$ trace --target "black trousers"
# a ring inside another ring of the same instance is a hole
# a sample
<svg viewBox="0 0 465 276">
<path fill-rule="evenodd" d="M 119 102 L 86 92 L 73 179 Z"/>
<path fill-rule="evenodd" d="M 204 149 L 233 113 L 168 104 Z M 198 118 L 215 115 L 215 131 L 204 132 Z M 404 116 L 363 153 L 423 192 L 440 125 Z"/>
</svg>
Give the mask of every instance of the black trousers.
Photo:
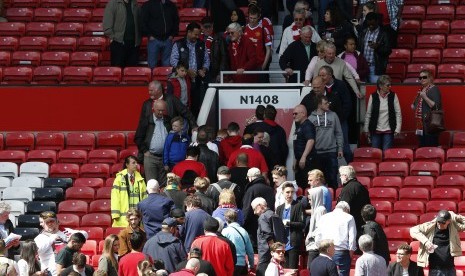
<svg viewBox="0 0 465 276">
<path fill-rule="evenodd" d="M 299 250 L 296 248 L 294 248 L 285 252 L 285 260 L 284 267 L 287 268 L 294 269 L 298 269 L 299 254 Z"/>
<path fill-rule="evenodd" d="M 111 57 L 111 66 L 123 67 L 134 66 L 138 66 L 139 54 L 139 46 L 136 47 L 134 41 L 126 41 L 123 43 L 118 42 L 113 40 L 110 45 Z"/>
</svg>

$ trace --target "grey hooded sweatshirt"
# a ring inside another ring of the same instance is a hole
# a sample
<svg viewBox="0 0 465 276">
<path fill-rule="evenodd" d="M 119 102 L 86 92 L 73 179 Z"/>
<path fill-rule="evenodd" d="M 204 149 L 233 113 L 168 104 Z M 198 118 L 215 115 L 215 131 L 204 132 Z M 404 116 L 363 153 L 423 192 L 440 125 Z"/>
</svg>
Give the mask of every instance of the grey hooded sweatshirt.
<svg viewBox="0 0 465 276">
<path fill-rule="evenodd" d="M 332 111 L 325 112 L 323 113 L 319 113 L 318 110 L 314 110 L 309 117 L 310 122 L 314 125 L 316 130 L 315 147 L 317 154 L 332 152 L 343 152 L 343 135 L 339 119 L 336 113 Z"/>
</svg>

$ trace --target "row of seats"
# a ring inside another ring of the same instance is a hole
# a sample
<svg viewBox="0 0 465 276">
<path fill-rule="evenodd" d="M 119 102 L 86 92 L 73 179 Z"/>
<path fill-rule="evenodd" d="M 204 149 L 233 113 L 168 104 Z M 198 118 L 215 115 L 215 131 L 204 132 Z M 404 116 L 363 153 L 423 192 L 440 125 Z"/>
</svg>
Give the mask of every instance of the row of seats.
<svg viewBox="0 0 465 276">
<path fill-rule="evenodd" d="M 460 63 L 448 64 L 439 64 L 439 65 L 428 63 L 410 64 L 406 65 L 402 63 L 389 63 L 386 69 L 386 74 L 390 76 L 394 81 L 399 82 L 398 80 L 403 80 L 406 78 L 418 78 L 419 74 L 422 70 L 427 70 L 431 72 L 433 76 L 442 79 L 458 79 L 462 81 L 465 79 L 465 64 Z"/>
<path fill-rule="evenodd" d="M 370 162 L 379 163 L 383 161 L 402 161 L 410 163 L 414 161 L 429 161 L 441 163 L 448 162 L 465 162 L 465 148 L 461 144 L 456 147 L 447 149 L 447 151 L 441 148 L 435 147 L 425 147 L 417 148 L 414 152 L 412 149 L 404 148 L 393 148 L 383 151 L 377 148 L 367 147 L 356 148 L 354 151 L 354 161 L 361 162 Z"/>
<path fill-rule="evenodd" d="M 465 189 L 465 177 L 461 175 L 439 175 L 436 179 L 431 176 L 408 176 L 404 178 L 397 176 L 377 176 L 371 179 L 370 177 L 364 176 L 357 176 L 357 180 L 368 189 L 370 188 L 391 187 L 398 189 L 407 187 L 414 188 L 426 188 L 430 190 L 434 188 L 457 188 L 462 190 Z"/>
<path fill-rule="evenodd" d="M 446 35 L 442 34 L 399 34 L 397 40 L 397 47 L 402 49 L 429 48 L 463 48 L 463 40 L 465 36 L 464 34 L 450 34 Z"/>
<path fill-rule="evenodd" d="M 53 8 L 69 8 L 67 7 L 76 8 L 104 8 L 109 1 L 107 0 L 5 0 L 4 6 L 9 7 L 29 7 L 36 8 L 40 7 Z M 191 0 L 170 0 L 175 3 L 178 9 L 192 7 L 193 1 Z M 138 3 L 141 4 L 147 0 L 138 0 Z"/>
<path fill-rule="evenodd" d="M 63 22 L 59 23 L 49 22 L 31 22 L 27 23 L 21 22 L 0 22 L 0 33 L 4 36 L 43 36 L 74 36 L 78 37 L 83 36 L 103 36 L 103 28 L 101 22 L 91 22 L 87 23 L 73 22 Z"/>
<path fill-rule="evenodd" d="M 422 20 L 433 20 L 437 19 L 444 20 L 465 19 L 465 5 L 454 6 L 454 5 L 441 4 L 439 5 L 430 5 L 426 6 L 418 5 L 404 5 L 402 11 L 402 19 L 405 20 L 411 19 Z"/>
<path fill-rule="evenodd" d="M 459 19 L 450 21 L 446 20 L 422 20 L 424 21 L 416 20 L 402 20 L 399 30 L 400 33 L 423 34 L 465 34 L 465 19 Z"/>
<path fill-rule="evenodd" d="M 394 202 L 386 200 L 371 200 L 372 205 L 376 208 L 377 212 L 387 216 L 394 213 L 411 213 L 416 215 L 421 216 L 426 214 L 426 204 L 422 200 L 424 199 L 406 199 L 402 198 L 403 200 L 396 201 Z M 428 216 L 428 217 L 424 219 L 420 217 L 420 221 L 432 220 L 437 213 L 431 211 Z M 457 201 L 458 203 L 456 209 L 459 210 L 464 210 L 464 201 Z M 431 205 L 429 205 L 429 210 L 435 210 L 439 207 L 434 207 L 435 204 L 440 206 L 440 201 L 433 201 L 431 202 L 438 202 Z M 377 217 L 377 221 L 382 222 L 382 217 Z M 409 191 L 412 192 L 412 190 L 405 190 L 405 192 Z M 405 189 L 411 189 L 409 188 L 402 188 Z M 404 193 L 401 194 L 404 196 Z"/>
<path fill-rule="evenodd" d="M 389 62 L 394 63 L 402 63 L 406 64 L 413 63 L 431 63 L 437 65 L 441 63 L 457 63 L 457 60 L 465 60 L 465 48 L 449 48 L 441 49 L 444 47 L 434 48 L 421 48 L 417 45 L 418 49 L 412 49 L 414 50 L 406 49 L 393 49 L 391 54 L 389 57 Z"/>
<path fill-rule="evenodd" d="M 465 1 L 463 0 L 407 0 L 406 3 L 408 5 L 420 5 L 424 6 L 433 5 L 443 4 L 458 5 L 465 4 Z"/>
<path fill-rule="evenodd" d="M 439 146 L 445 150 L 452 147 L 465 147 L 461 141 L 465 136 L 461 134 L 461 131 L 444 131 L 439 134 Z M 418 141 L 418 137 L 414 131 L 403 131 L 394 137 L 394 141 L 393 148 L 405 148 L 415 150 L 419 145 Z M 359 143 L 360 147 L 372 147 L 368 141 L 367 133 L 362 132 L 359 137 Z"/>
</svg>

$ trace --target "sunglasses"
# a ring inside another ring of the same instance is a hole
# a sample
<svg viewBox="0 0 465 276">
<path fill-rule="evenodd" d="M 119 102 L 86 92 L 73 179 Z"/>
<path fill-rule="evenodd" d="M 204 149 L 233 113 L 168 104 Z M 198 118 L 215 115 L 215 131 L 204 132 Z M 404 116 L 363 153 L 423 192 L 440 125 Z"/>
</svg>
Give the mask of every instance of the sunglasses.
<svg viewBox="0 0 465 276">
<path fill-rule="evenodd" d="M 427 76 L 419 76 L 418 80 L 419 78 L 419 80 L 426 79 L 429 77 Z"/>
<path fill-rule="evenodd" d="M 295 18 L 294 21 L 296 22 L 300 22 L 306 20 L 303 18 Z"/>
<path fill-rule="evenodd" d="M 283 254 L 286 252 L 283 250 L 277 250 L 273 252 L 275 252 L 275 253 L 279 254 Z"/>
</svg>

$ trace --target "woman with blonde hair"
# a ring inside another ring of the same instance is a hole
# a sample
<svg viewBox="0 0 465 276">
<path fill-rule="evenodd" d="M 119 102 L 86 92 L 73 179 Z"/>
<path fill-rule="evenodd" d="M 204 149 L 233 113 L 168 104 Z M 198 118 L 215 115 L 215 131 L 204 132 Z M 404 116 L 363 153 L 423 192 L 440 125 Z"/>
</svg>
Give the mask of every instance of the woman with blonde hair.
<svg viewBox="0 0 465 276">
<path fill-rule="evenodd" d="M 112 234 L 105 238 L 104 244 L 104 248 L 101 256 L 99 260 L 98 270 L 106 272 L 108 276 L 118 276 L 118 260 L 119 242 L 119 238 L 116 234 Z"/>
<path fill-rule="evenodd" d="M 219 204 L 217 208 L 212 214 L 212 217 L 216 217 L 220 218 L 224 221 L 226 221 L 225 217 L 224 215 L 227 210 L 232 209 L 237 213 L 237 223 L 238 223 L 242 226 L 244 223 L 244 217 L 243 213 L 241 209 L 237 208 L 236 201 L 236 199 L 233 191 L 228 189 L 223 189 L 219 196 Z"/>
<path fill-rule="evenodd" d="M 187 196 L 186 192 L 183 191 L 181 187 L 181 178 L 177 175 L 173 173 L 167 173 L 167 184 L 164 190 L 164 194 L 171 199 L 172 199 L 175 204 L 175 207 L 180 209 L 184 209 L 184 200 Z"/>
</svg>

